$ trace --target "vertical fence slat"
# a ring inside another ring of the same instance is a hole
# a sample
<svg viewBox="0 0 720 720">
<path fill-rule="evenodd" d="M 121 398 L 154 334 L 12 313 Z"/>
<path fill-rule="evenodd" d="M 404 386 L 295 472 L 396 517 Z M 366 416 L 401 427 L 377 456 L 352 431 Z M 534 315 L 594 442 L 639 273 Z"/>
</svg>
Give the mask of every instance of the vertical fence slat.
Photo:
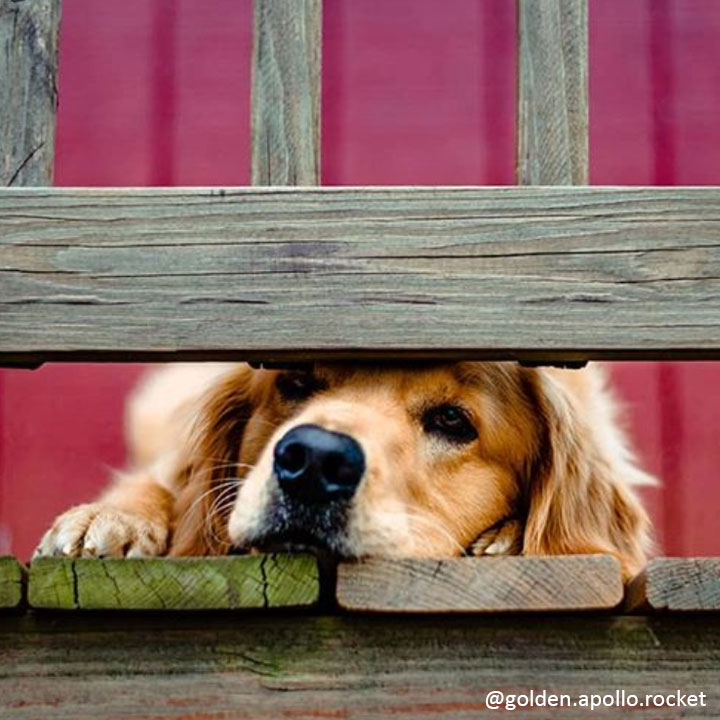
<svg viewBox="0 0 720 720">
<path fill-rule="evenodd" d="M 57 59 L 60 0 L 0 0 L 0 186 L 34 186 L 51 184 L 55 137 L 55 122 L 57 103 Z"/>
<path fill-rule="evenodd" d="M 588 184 L 588 41 L 587 0 L 519 0 L 518 9 L 519 56 L 518 61 L 517 178 L 519 184 L 566 185 Z"/>
<path fill-rule="evenodd" d="M 254 0 L 254 39 L 252 73 L 252 184 L 257 185 L 316 185 L 320 183 L 320 116 L 322 0 Z"/>
</svg>

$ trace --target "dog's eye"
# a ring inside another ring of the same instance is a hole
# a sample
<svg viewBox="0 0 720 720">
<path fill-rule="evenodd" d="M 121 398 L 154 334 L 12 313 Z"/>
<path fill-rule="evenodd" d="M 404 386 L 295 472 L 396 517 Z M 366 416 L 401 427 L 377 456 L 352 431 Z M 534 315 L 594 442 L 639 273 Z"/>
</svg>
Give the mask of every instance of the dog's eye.
<svg viewBox="0 0 720 720">
<path fill-rule="evenodd" d="M 454 405 L 446 404 L 429 409 L 423 416 L 423 424 L 425 431 L 429 433 L 440 434 L 454 441 L 466 443 L 470 442 L 477 437 L 477 432 L 464 409 Z"/>
<path fill-rule="evenodd" d="M 307 373 L 294 373 L 279 376 L 277 382 L 278 389 L 282 397 L 287 401 L 297 401 L 306 399 L 325 386 L 314 375 Z"/>
</svg>

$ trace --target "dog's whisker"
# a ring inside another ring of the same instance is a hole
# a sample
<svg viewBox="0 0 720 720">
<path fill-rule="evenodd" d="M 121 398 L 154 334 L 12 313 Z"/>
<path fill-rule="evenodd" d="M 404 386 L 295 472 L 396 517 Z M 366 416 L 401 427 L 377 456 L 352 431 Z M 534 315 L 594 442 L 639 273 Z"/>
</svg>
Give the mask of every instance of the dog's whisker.
<svg viewBox="0 0 720 720">
<path fill-rule="evenodd" d="M 224 506 L 231 507 L 235 502 L 235 495 L 232 488 L 227 488 L 215 498 L 209 508 L 208 513 L 211 514 L 217 511 L 219 507 Z"/>
<path fill-rule="evenodd" d="M 232 545 L 228 541 L 217 536 L 213 526 L 214 521 L 219 518 L 224 519 L 227 513 L 234 505 L 236 500 L 235 495 L 236 486 L 233 486 L 225 488 L 216 495 L 207 512 L 203 529 L 203 537 L 207 540 L 209 532 L 212 540 L 223 545 Z"/>
<path fill-rule="evenodd" d="M 234 506 L 235 499 L 233 498 L 221 505 L 211 508 L 206 517 L 203 529 L 204 538 L 207 540 L 209 534 L 209 538 L 221 545 L 230 547 L 233 544 L 229 540 L 218 536 L 215 530 L 214 523 L 217 519 L 225 521 L 229 510 Z M 222 526 L 225 527 L 224 521 Z"/>
<path fill-rule="evenodd" d="M 225 490 L 233 490 L 238 488 L 242 480 L 238 478 L 230 478 L 217 484 L 200 494 L 180 517 L 181 522 L 186 517 L 190 515 L 193 510 L 207 497 L 217 492 L 220 487 L 227 486 Z"/>
</svg>

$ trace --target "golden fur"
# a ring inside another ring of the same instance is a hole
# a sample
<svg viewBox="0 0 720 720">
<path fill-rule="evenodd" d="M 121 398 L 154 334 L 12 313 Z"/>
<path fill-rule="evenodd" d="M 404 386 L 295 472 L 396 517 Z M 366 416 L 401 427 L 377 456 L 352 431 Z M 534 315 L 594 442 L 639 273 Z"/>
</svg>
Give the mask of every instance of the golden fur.
<svg viewBox="0 0 720 720">
<path fill-rule="evenodd" d="M 274 444 L 292 427 L 308 423 L 352 436 L 364 451 L 366 467 L 334 549 L 347 556 L 376 555 L 438 557 L 465 554 L 523 554 L 609 553 L 618 556 L 627 579 L 644 565 L 648 522 L 632 487 L 653 481 L 638 468 L 620 431 L 601 367 L 592 365 L 583 370 L 533 369 L 510 363 L 461 362 L 410 366 L 316 365 L 312 378 L 318 389 L 306 399 L 288 399 L 278 389 L 279 381 L 293 381 L 293 373 L 222 364 L 173 365 L 151 373 L 130 400 L 127 431 L 131 466 L 97 502 L 73 509 L 58 518 L 38 547 L 38 555 L 209 555 L 264 546 L 278 492 L 272 464 Z M 424 431 L 420 418 L 427 408 L 449 402 L 464 408 L 478 436 L 460 445 Z"/>
</svg>

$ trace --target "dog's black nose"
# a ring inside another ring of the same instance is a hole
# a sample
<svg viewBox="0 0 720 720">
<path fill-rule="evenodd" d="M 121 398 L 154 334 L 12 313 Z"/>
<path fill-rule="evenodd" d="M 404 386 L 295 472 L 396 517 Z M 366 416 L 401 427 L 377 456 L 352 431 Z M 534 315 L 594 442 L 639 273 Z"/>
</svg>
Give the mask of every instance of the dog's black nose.
<svg viewBox="0 0 720 720">
<path fill-rule="evenodd" d="M 307 424 L 298 426 L 287 432 L 275 446 L 274 455 L 274 470 L 280 486 L 284 493 L 307 501 L 324 502 L 334 500 L 351 499 L 365 471 L 364 454 L 359 444 L 350 436 L 329 431 L 315 425 Z"/>
</svg>

